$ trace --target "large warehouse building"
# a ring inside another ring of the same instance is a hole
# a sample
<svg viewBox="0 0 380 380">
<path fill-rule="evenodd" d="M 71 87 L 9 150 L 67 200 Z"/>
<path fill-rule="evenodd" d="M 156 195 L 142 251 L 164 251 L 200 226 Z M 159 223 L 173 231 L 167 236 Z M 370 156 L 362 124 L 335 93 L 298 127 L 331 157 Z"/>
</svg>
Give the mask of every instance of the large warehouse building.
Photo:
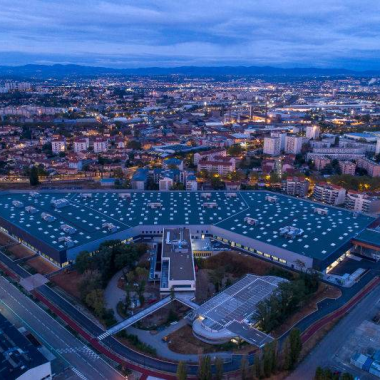
<svg viewBox="0 0 380 380">
<path fill-rule="evenodd" d="M 232 246 L 291 267 L 300 266 L 324 270 L 352 247 L 354 238 L 356 247 L 361 242 L 360 236 L 365 235 L 366 244 L 375 236 L 373 245 L 379 242 L 379 233 L 369 228 L 376 221 L 374 217 L 291 197 L 263 191 L 229 192 L 224 191 L 200 192 L 170 191 L 166 192 L 142 191 L 120 192 L 57 192 L 36 193 L 16 192 L 1 193 L 0 198 L 0 228 L 57 265 L 64 266 L 73 261 L 78 253 L 85 250 L 94 252 L 102 241 L 114 239 L 129 241 L 136 237 L 147 236 L 162 236 L 164 229 L 170 227 L 185 227 L 190 230 L 192 240 L 210 237 Z"/>
</svg>

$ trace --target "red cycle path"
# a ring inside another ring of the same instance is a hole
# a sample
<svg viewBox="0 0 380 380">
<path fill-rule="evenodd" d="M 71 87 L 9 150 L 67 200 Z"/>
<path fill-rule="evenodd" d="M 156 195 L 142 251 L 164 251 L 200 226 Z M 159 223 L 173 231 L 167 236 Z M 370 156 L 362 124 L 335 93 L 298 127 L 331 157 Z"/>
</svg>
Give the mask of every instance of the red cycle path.
<svg viewBox="0 0 380 380">
<path fill-rule="evenodd" d="M 357 294 L 347 303 L 337 310 L 327 315 L 316 322 L 303 332 L 301 336 L 302 342 L 304 343 L 310 339 L 315 333 L 327 324 L 331 322 L 336 319 L 341 317 L 361 300 L 366 295 L 373 289 L 380 284 L 380 278 L 377 277 L 371 281 L 366 287 Z"/>
<path fill-rule="evenodd" d="M 128 361 L 111 351 L 106 348 L 94 337 L 84 330 L 77 324 L 68 316 L 57 307 L 36 291 L 33 291 L 33 295 L 47 306 L 57 315 L 63 320 L 74 330 L 78 333 L 87 341 L 99 352 L 105 355 L 110 359 L 126 368 L 138 371 L 139 372 L 146 376 L 156 376 L 159 374 L 160 378 L 171 380 L 176 380 L 177 377 L 159 372 L 150 370 L 134 364 Z"/>
</svg>

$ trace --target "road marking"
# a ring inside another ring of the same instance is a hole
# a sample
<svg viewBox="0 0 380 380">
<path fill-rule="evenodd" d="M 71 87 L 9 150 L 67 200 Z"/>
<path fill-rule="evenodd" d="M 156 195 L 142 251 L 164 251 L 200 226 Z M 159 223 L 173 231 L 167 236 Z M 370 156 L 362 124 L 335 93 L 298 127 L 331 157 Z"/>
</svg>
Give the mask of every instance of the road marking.
<svg viewBox="0 0 380 380">
<path fill-rule="evenodd" d="M 8 290 L 1 285 L 0 284 L 0 288 L 4 290 L 4 295 L 6 296 L 1 297 L 3 303 L 16 315 L 25 323 L 23 318 L 22 318 L 13 310 L 11 306 L 6 303 L 6 297 L 9 297 L 23 309 L 28 314 L 33 318 L 40 324 L 44 326 L 60 343 L 68 348 L 72 347 L 67 343 L 58 335 L 52 330 L 41 320 L 35 315 L 26 307 L 17 300 Z M 83 352 L 78 351 L 65 353 L 68 355 L 72 354 L 76 356 L 81 360 L 86 363 L 89 367 L 96 371 L 99 377 L 106 379 L 84 356 Z M 45 312 L 52 322 L 57 324 L 64 330 L 69 334 L 71 334 L 67 330 L 51 317 L 45 310 L 41 309 L 38 305 L 34 304 L 40 311 Z M 2 277 L 10 286 L 14 288 L 13 291 L 18 291 L 18 289 L 6 279 Z M 20 292 L 29 302 L 34 303 L 26 296 Z M 91 359 L 95 361 L 100 357 L 94 353 L 98 358 L 91 357 Z M 73 339 L 77 340 L 78 339 L 71 335 Z M 92 350 L 87 347 L 88 351 L 93 351 Z"/>
<path fill-rule="evenodd" d="M 78 370 L 74 367 L 72 368 L 71 368 L 74 373 L 83 380 L 87 380 L 89 379 Z"/>
</svg>

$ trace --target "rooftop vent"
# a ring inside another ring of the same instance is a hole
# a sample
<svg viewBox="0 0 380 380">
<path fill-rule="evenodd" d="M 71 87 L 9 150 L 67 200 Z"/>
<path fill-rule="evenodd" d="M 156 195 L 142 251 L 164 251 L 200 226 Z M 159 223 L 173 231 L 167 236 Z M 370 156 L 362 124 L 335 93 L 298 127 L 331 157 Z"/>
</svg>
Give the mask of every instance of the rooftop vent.
<svg viewBox="0 0 380 380">
<path fill-rule="evenodd" d="M 37 192 L 30 192 L 29 195 L 34 198 L 36 198 L 40 196 L 41 195 Z"/>
<path fill-rule="evenodd" d="M 276 196 L 266 195 L 265 200 L 271 203 L 277 203 L 278 201 L 278 197 Z"/>
<path fill-rule="evenodd" d="M 118 197 L 124 199 L 129 199 L 131 198 L 131 194 L 129 193 L 120 193 L 119 192 Z"/>
<path fill-rule="evenodd" d="M 63 199 L 54 199 L 51 201 L 51 205 L 55 208 L 61 208 L 66 207 L 70 205 L 70 202 L 65 198 L 61 198 Z"/>
<path fill-rule="evenodd" d="M 77 230 L 73 227 L 70 226 L 66 224 L 62 224 L 60 227 L 64 232 L 70 235 L 74 234 Z"/>
<path fill-rule="evenodd" d="M 301 235 L 305 232 L 302 229 L 291 226 L 285 226 L 287 227 L 280 228 L 279 232 L 281 236 L 284 236 L 285 238 L 292 239 L 296 238 L 296 237 Z"/>
<path fill-rule="evenodd" d="M 216 202 L 204 202 L 202 206 L 206 208 L 216 208 L 218 206 Z"/>
<path fill-rule="evenodd" d="M 245 222 L 250 225 L 255 225 L 259 224 L 259 221 L 256 219 L 249 217 L 245 217 L 244 219 L 244 223 Z"/>
<path fill-rule="evenodd" d="M 46 221 L 48 222 L 52 222 L 56 220 L 57 219 L 53 216 L 47 213 L 43 212 L 41 214 L 41 218 Z"/>
<path fill-rule="evenodd" d="M 13 200 L 12 203 L 13 206 L 17 208 L 22 208 L 24 206 L 23 202 L 15 200 Z"/>
<path fill-rule="evenodd" d="M 25 209 L 25 211 L 31 214 L 34 214 L 38 212 L 37 208 L 36 208 L 32 206 L 26 206 Z"/>
<path fill-rule="evenodd" d="M 74 243 L 70 237 L 64 236 L 63 237 L 59 237 L 58 240 L 59 242 L 63 242 L 64 243 L 66 247 L 71 247 L 75 244 Z"/>
<path fill-rule="evenodd" d="M 149 207 L 153 209 L 157 209 L 162 207 L 162 203 L 160 202 L 150 202 L 148 203 L 148 207 Z"/>
<path fill-rule="evenodd" d="M 110 223 L 103 223 L 102 226 L 102 228 L 106 229 L 110 232 L 116 232 L 118 228 L 114 224 Z"/>
<path fill-rule="evenodd" d="M 316 213 L 320 215 L 327 215 L 328 213 L 328 209 L 324 208 L 320 208 L 316 207 L 314 209 L 314 213 Z"/>
</svg>

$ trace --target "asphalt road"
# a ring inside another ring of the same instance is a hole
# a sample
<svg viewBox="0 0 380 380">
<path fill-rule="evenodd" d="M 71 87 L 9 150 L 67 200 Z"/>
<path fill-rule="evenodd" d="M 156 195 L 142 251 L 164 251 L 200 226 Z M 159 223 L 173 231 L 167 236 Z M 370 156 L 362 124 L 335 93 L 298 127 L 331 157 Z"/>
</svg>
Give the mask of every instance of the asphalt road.
<svg viewBox="0 0 380 380">
<path fill-rule="evenodd" d="M 358 369 L 346 363 L 341 363 L 336 359 L 336 355 L 345 343 L 349 334 L 364 321 L 372 318 L 375 313 L 379 308 L 378 302 L 380 299 L 380 286 L 377 286 L 342 319 L 325 337 L 286 380 L 300 380 L 298 379 L 310 380 L 314 378 L 315 371 L 318 366 L 327 367 L 338 370 L 342 372 L 347 371 L 363 380 L 370 379 L 374 379 L 375 377 Z"/>
<path fill-rule="evenodd" d="M 57 354 L 64 358 L 73 368 L 73 370 L 80 379 L 96 380 L 100 379 L 109 380 L 120 380 L 125 378 L 100 357 L 92 350 L 75 337 L 51 316 L 4 278 L 0 275 L 0 302 L 1 308 L 5 308 L 22 322 L 28 328 L 33 332 Z"/>
</svg>

